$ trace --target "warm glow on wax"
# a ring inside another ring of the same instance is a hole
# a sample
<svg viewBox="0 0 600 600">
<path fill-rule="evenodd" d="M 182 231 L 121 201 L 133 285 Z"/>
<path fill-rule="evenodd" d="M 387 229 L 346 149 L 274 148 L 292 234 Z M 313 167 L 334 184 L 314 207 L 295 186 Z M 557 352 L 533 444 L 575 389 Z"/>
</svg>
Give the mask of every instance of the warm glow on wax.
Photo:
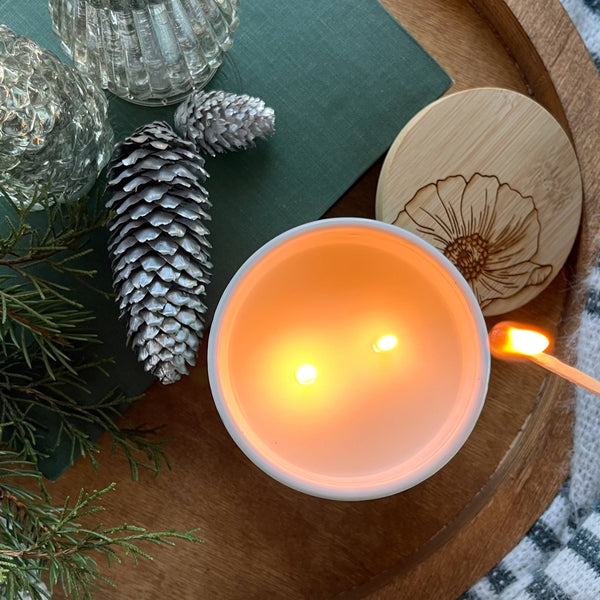
<svg viewBox="0 0 600 600">
<path fill-rule="evenodd" d="M 391 350 L 397 346 L 398 340 L 396 336 L 390 334 L 380 337 L 373 346 L 373 350 L 376 352 L 386 352 Z"/>
<path fill-rule="evenodd" d="M 296 371 L 296 379 L 300 384 L 305 385 L 309 385 L 313 384 L 316 380 L 317 376 L 317 371 L 316 367 L 310 364 L 302 364 Z"/>
</svg>

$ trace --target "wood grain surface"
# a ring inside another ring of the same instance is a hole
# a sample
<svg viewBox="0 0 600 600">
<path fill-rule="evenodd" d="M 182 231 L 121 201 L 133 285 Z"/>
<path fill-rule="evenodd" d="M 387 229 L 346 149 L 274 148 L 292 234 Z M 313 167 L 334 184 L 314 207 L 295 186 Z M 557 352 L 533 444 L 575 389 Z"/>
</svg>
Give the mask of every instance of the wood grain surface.
<svg viewBox="0 0 600 600">
<path fill-rule="evenodd" d="M 126 460 L 110 454 L 110 440 L 101 439 L 100 470 L 95 474 L 87 462 L 80 461 L 50 489 L 57 501 L 83 486 L 93 490 L 116 480 L 118 489 L 106 503 L 105 523 L 130 522 L 152 528 L 200 528 L 203 545 L 178 544 L 175 548 L 149 548 L 157 560 L 134 567 L 127 560 L 109 573 L 119 587 L 96 593 L 98 600 L 118 598 L 240 600 L 360 598 L 454 599 L 491 567 L 519 540 L 552 498 L 567 472 L 570 443 L 571 387 L 534 365 L 493 364 L 488 400 L 477 427 L 462 451 L 436 476 L 410 491 L 380 500 L 354 503 L 333 502 L 305 496 L 276 483 L 253 466 L 229 438 L 209 396 L 203 346 L 198 367 L 183 382 L 167 387 L 157 385 L 130 411 L 133 421 L 165 424 L 164 436 L 174 440 L 168 447 L 174 469 L 156 478 L 144 474 L 139 482 L 130 482 Z M 420 2 L 384 1 L 385 5 L 446 69 L 456 82 L 452 91 L 483 86 L 506 87 L 535 97 L 559 120 L 571 136 L 582 170 L 584 211 L 581 232 L 566 267 L 535 300 L 507 316 L 512 319 L 532 322 L 557 333 L 557 350 L 568 359 L 568 339 L 575 329 L 585 294 L 576 287 L 594 260 L 598 225 L 593 216 L 600 198 L 600 79 L 573 26 L 557 0 L 473 0 L 424 0 Z M 373 216 L 379 163 L 356 184 L 327 215 Z"/>
</svg>

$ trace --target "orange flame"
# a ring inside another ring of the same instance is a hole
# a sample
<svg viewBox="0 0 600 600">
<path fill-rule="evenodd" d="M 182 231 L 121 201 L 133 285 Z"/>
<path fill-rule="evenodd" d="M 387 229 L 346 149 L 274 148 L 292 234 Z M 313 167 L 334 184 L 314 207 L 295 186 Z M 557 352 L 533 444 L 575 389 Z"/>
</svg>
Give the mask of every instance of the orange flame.
<svg viewBox="0 0 600 600">
<path fill-rule="evenodd" d="M 500 358 L 526 356 L 531 356 L 539 354 L 545 351 L 550 346 L 550 338 L 543 332 L 518 323 L 505 321 L 499 323 L 493 327 L 488 336 L 491 351 L 493 355 Z"/>
</svg>

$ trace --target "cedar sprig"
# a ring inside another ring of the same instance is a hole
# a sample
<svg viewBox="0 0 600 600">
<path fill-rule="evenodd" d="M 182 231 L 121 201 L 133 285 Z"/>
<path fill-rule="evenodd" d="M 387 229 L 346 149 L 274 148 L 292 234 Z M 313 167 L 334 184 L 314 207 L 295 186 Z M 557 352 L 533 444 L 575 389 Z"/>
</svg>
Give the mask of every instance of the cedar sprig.
<svg viewBox="0 0 600 600">
<path fill-rule="evenodd" d="M 88 371 L 103 370 L 106 360 L 87 363 L 72 363 L 71 368 L 61 367 L 51 375 L 42 371 L 37 375 L 25 364 L 16 360 L 0 363 L 0 439 L 10 448 L 22 451 L 27 458 L 38 461 L 43 458 L 57 446 L 66 442 L 70 448 L 71 463 L 80 456 L 86 456 L 97 469 L 97 443 L 86 433 L 90 425 L 100 433 L 105 432 L 112 438 L 112 452 L 121 451 L 127 459 L 132 479 L 138 480 L 140 469 L 146 469 L 157 475 L 163 466 L 171 468 L 163 446 L 167 440 L 157 439 L 160 428 L 134 424 L 123 415 L 124 411 L 139 398 L 125 396 L 115 388 L 99 399 L 86 399 L 85 404 L 74 398 L 73 391 L 90 393 L 85 383 L 85 376 Z M 40 447 L 39 440 L 48 434 L 45 415 L 52 414 L 56 431 L 54 444 L 45 451 Z"/>
<path fill-rule="evenodd" d="M 87 522 L 104 510 L 99 501 L 115 489 L 115 484 L 91 493 L 81 490 L 74 503 L 68 497 L 61 507 L 54 507 L 42 496 L 7 483 L 18 477 L 36 477 L 35 465 L 23 460 L 15 453 L 0 451 L 0 506 L 3 518 L 0 522 L 0 584 L 7 600 L 18 600 L 25 592 L 34 600 L 49 599 L 56 588 L 60 587 L 68 597 L 74 600 L 93 600 L 93 592 L 103 584 L 113 585 L 100 571 L 97 559 L 104 557 L 108 564 L 121 563 L 121 555 L 130 556 L 136 564 L 139 559 L 153 559 L 139 544 L 174 545 L 179 540 L 200 542 L 195 529 L 184 532 L 168 530 L 154 532 L 142 527 L 126 524 L 115 527 L 87 526 Z"/>
</svg>

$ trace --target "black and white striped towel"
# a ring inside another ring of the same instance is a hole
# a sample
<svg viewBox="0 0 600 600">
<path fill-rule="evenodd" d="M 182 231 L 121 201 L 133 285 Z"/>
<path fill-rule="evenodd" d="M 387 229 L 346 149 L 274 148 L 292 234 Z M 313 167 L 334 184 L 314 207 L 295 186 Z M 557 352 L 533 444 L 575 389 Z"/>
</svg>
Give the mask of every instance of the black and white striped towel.
<svg viewBox="0 0 600 600">
<path fill-rule="evenodd" d="M 578 388 L 576 394 L 574 446 L 569 479 L 546 511 L 522 540 L 501 562 L 467 592 L 459 600 L 600 600 L 600 402 L 592 394 Z M 576 352 L 578 368 L 600 379 L 600 259 L 589 279 L 590 291 L 580 325 Z M 574 22 L 600 70 L 600 0 L 561 0 Z"/>
</svg>

